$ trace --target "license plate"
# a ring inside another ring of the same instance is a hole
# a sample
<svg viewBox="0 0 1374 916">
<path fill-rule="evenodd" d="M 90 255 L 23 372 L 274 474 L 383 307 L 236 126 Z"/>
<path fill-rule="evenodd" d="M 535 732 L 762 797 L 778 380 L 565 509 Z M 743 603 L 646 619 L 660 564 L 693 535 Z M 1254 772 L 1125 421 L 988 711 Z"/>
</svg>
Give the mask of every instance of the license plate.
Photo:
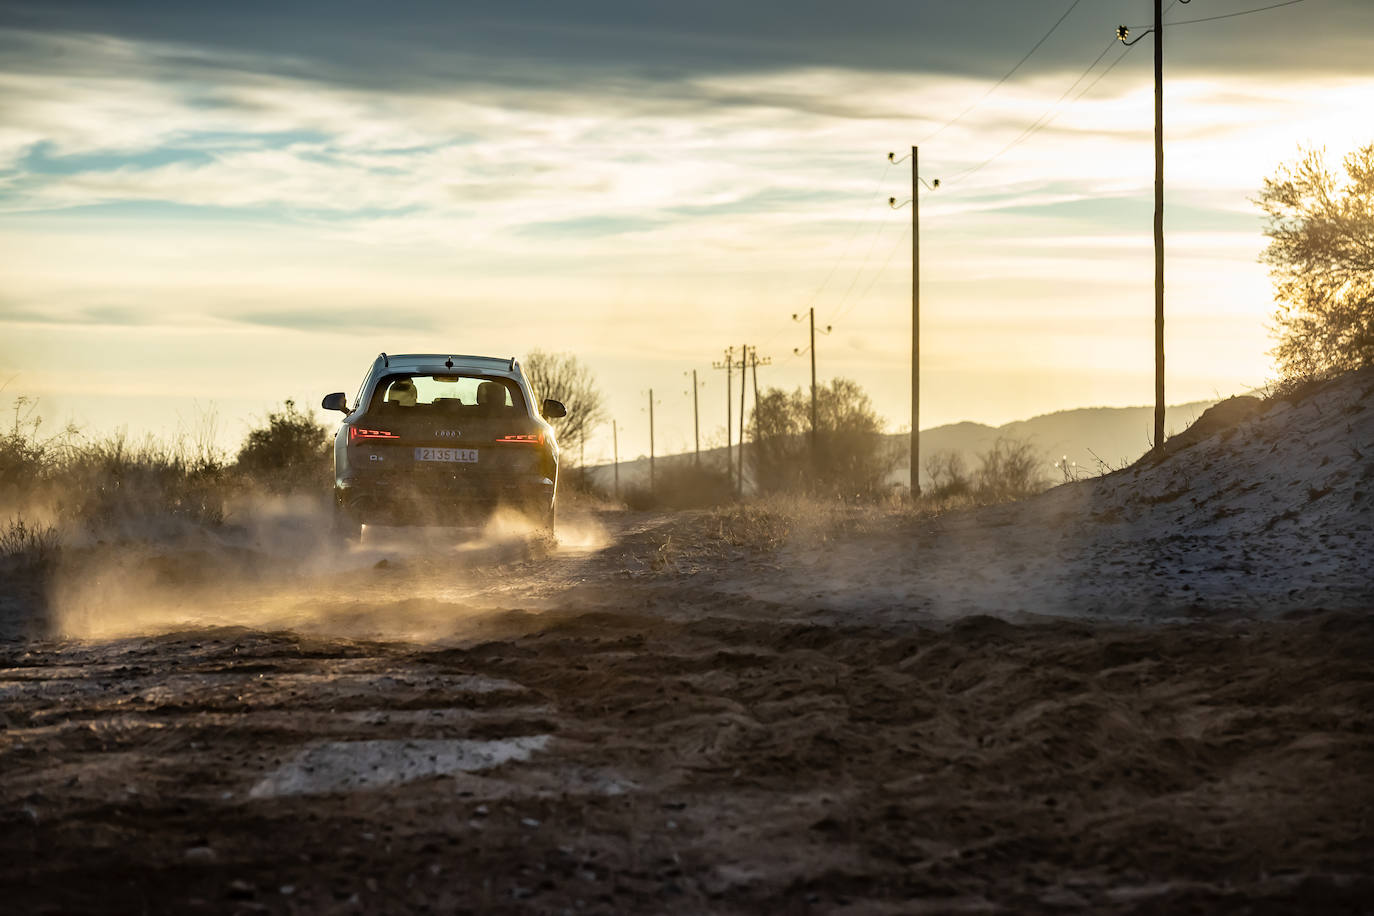
<svg viewBox="0 0 1374 916">
<path fill-rule="evenodd" d="M 451 462 L 474 463 L 478 461 L 478 451 L 474 449 L 450 448 L 438 448 L 416 447 L 414 451 L 414 460 L 419 461 Z"/>
</svg>

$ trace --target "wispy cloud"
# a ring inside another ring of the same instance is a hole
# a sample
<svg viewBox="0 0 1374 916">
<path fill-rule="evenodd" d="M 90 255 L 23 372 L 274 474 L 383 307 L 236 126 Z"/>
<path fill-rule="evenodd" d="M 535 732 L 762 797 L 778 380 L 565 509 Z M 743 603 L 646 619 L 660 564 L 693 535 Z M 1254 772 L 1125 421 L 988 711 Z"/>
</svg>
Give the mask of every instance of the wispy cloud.
<svg viewBox="0 0 1374 916">
<path fill-rule="evenodd" d="M 981 96 L 989 84 L 932 61 L 857 60 L 848 45 L 830 61 L 798 30 L 733 39 L 715 23 L 705 44 L 672 40 L 711 59 L 607 65 L 555 53 L 542 64 L 514 58 L 484 70 L 481 49 L 468 41 L 443 65 L 434 46 L 378 35 L 374 72 L 332 31 L 315 57 L 296 57 L 241 39 L 203 42 L 147 18 L 106 25 L 92 12 L 1 34 L 0 135 L 0 282 L 0 323 L 29 342 L 76 327 L 118 328 L 130 334 L 228 333 L 242 357 L 248 341 L 283 330 L 314 353 L 386 339 L 456 336 L 506 352 L 513 336 L 618 362 L 629 352 L 670 362 L 715 352 L 723 336 L 773 341 L 792 331 L 789 314 L 810 305 L 845 329 L 826 345 L 831 367 L 869 372 L 880 408 L 899 416 L 908 314 L 907 212 L 889 212 L 886 197 L 909 197 L 909 172 L 884 164 Z M 1055 104 L 1085 64 L 1083 46 L 1057 54 L 998 90 L 921 151 L 923 174 L 945 180 L 922 198 L 923 277 L 929 288 L 931 366 L 949 366 L 982 353 L 1010 372 L 1048 373 L 1083 346 L 1108 364 L 1130 346 L 1097 339 L 1149 312 L 1152 102 L 1147 54 L 1129 57 L 1090 93 Z M 1263 365 L 1264 272 L 1253 257 L 1262 241 L 1249 196 L 1300 141 L 1347 149 L 1370 138 L 1352 111 L 1374 110 L 1374 79 L 1294 67 L 1284 80 L 1213 74 L 1182 60 L 1168 86 L 1170 293 L 1187 313 L 1170 328 L 1211 330 L 1208 315 L 1240 315 L 1255 334 L 1251 367 Z M 651 24 L 552 20 L 537 26 L 541 36 L 595 33 L 603 44 L 630 34 L 665 36 Z M 1033 340 L 1017 314 L 1040 315 L 1045 337 Z M 7 341 L 0 368 L 29 358 Z M 386 70 L 410 50 L 416 67 Z M 775 51 L 750 62 L 742 47 Z M 779 359 L 778 381 L 798 369 Z"/>
</svg>

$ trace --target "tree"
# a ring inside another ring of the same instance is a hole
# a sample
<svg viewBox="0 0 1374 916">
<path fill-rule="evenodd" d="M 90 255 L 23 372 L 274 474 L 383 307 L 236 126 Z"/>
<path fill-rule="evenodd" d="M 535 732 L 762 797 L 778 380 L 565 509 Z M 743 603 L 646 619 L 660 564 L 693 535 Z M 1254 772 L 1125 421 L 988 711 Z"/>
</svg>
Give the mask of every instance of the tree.
<svg viewBox="0 0 1374 916">
<path fill-rule="evenodd" d="M 1271 267 L 1279 308 L 1276 317 L 1277 346 L 1273 352 L 1285 376 L 1291 379 L 1321 376 L 1374 364 L 1374 146 L 1374 142 L 1346 156 L 1343 180 L 1326 169 L 1323 150 L 1308 150 L 1297 163 L 1281 165 L 1272 179 L 1266 179 L 1258 203 L 1269 219 L 1265 233 L 1271 240 L 1261 259 Z"/>
<path fill-rule="evenodd" d="M 578 453 L 595 428 L 606 421 L 607 416 L 602 395 L 590 370 L 569 353 L 549 353 L 537 349 L 528 353 L 522 365 L 537 399 L 552 399 L 562 402 L 567 409 L 567 416 L 548 421 L 553 425 L 560 447 L 568 454 Z"/>
<path fill-rule="evenodd" d="M 897 456 L 882 435 L 883 421 L 876 413 L 867 394 L 852 380 L 838 378 L 817 389 L 817 422 L 815 458 L 812 462 L 810 430 L 810 398 L 799 388 L 790 393 L 772 388 L 760 396 L 751 428 L 757 430 L 757 440 L 749 450 L 758 490 L 765 492 L 805 490 L 847 497 L 872 497 L 883 489 L 885 476 L 894 468 Z"/>
<path fill-rule="evenodd" d="M 1029 441 L 998 437 L 991 449 L 980 456 L 981 465 L 977 473 L 977 494 L 980 500 L 990 503 L 1014 501 L 1037 494 L 1047 488 L 1048 484 L 1044 472 L 1044 462 Z"/>
<path fill-rule="evenodd" d="M 963 453 L 949 449 L 942 449 L 931 454 L 924 460 L 924 468 L 933 483 L 929 495 L 933 498 L 939 498 L 968 495 L 974 486 L 967 471 Z"/>
<path fill-rule="evenodd" d="M 250 431 L 236 457 L 236 467 L 270 490 L 287 492 L 299 489 L 319 489 L 327 486 L 332 455 L 332 435 L 329 429 L 312 415 L 297 407 L 293 400 L 285 400 L 283 410 L 268 414 L 267 425 Z"/>
</svg>

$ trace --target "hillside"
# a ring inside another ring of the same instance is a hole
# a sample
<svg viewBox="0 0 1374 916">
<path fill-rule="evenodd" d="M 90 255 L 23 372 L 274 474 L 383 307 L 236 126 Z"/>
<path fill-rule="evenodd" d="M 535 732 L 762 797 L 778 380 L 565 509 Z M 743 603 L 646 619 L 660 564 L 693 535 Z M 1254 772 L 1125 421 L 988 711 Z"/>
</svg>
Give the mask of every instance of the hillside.
<svg viewBox="0 0 1374 916">
<path fill-rule="evenodd" d="M 1043 456 L 1046 477 L 1057 480 L 1061 475 L 1053 465 L 1064 458 L 1077 467 L 1079 477 L 1125 466 L 1148 450 L 1153 424 L 1153 407 L 1120 408 L 1094 407 L 1065 410 L 995 426 L 966 421 L 923 429 L 921 439 L 922 460 L 940 451 L 959 452 L 970 470 L 978 466 L 978 456 L 989 450 L 999 437 L 1028 441 Z M 1170 435 L 1187 427 L 1215 401 L 1197 401 L 1169 407 L 1166 411 L 1166 430 Z M 647 485 L 649 459 L 639 458 L 621 462 L 619 471 L 622 487 Z M 908 480 L 907 433 L 891 433 L 886 439 L 901 456 L 898 468 L 890 478 L 895 482 Z M 614 475 L 610 464 L 591 467 L 589 473 L 599 486 L 610 489 Z M 702 452 L 702 461 L 724 466 L 725 449 L 717 448 Z M 657 456 L 666 465 L 692 457 L 688 455 Z M 925 484 L 931 483 L 923 468 L 922 477 Z"/>
<path fill-rule="evenodd" d="M 1059 486 L 1033 499 L 917 521 L 909 539 L 861 538 L 796 547 L 778 565 L 805 572 L 781 581 L 741 583 L 741 591 L 766 600 L 825 608 L 828 613 L 875 612 L 896 620 L 922 614 L 943 618 L 970 613 L 1156 620 L 1218 614 L 1268 617 L 1319 609 L 1368 610 L 1374 571 L 1374 368 L 1329 381 L 1295 399 L 1236 398 L 1213 407 L 1189 430 L 1174 438 L 1161 459 L 1151 455 L 1109 474 Z"/>
</svg>

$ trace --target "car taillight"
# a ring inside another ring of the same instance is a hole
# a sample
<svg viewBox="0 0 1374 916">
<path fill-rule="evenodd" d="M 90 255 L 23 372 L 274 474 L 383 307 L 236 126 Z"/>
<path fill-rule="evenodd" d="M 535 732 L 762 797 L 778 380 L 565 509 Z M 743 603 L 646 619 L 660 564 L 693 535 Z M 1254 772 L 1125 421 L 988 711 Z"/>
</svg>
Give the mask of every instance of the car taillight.
<svg viewBox="0 0 1374 916">
<path fill-rule="evenodd" d="M 365 439 L 395 439 L 400 437 L 395 433 L 388 431 L 362 428 L 354 426 L 350 428 L 349 436 L 350 442 Z"/>
<path fill-rule="evenodd" d="M 515 434 L 498 437 L 495 441 L 499 443 L 513 443 L 518 444 L 541 445 L 544 441 L 544 432 L 536 434 Z"/>
</svg>

